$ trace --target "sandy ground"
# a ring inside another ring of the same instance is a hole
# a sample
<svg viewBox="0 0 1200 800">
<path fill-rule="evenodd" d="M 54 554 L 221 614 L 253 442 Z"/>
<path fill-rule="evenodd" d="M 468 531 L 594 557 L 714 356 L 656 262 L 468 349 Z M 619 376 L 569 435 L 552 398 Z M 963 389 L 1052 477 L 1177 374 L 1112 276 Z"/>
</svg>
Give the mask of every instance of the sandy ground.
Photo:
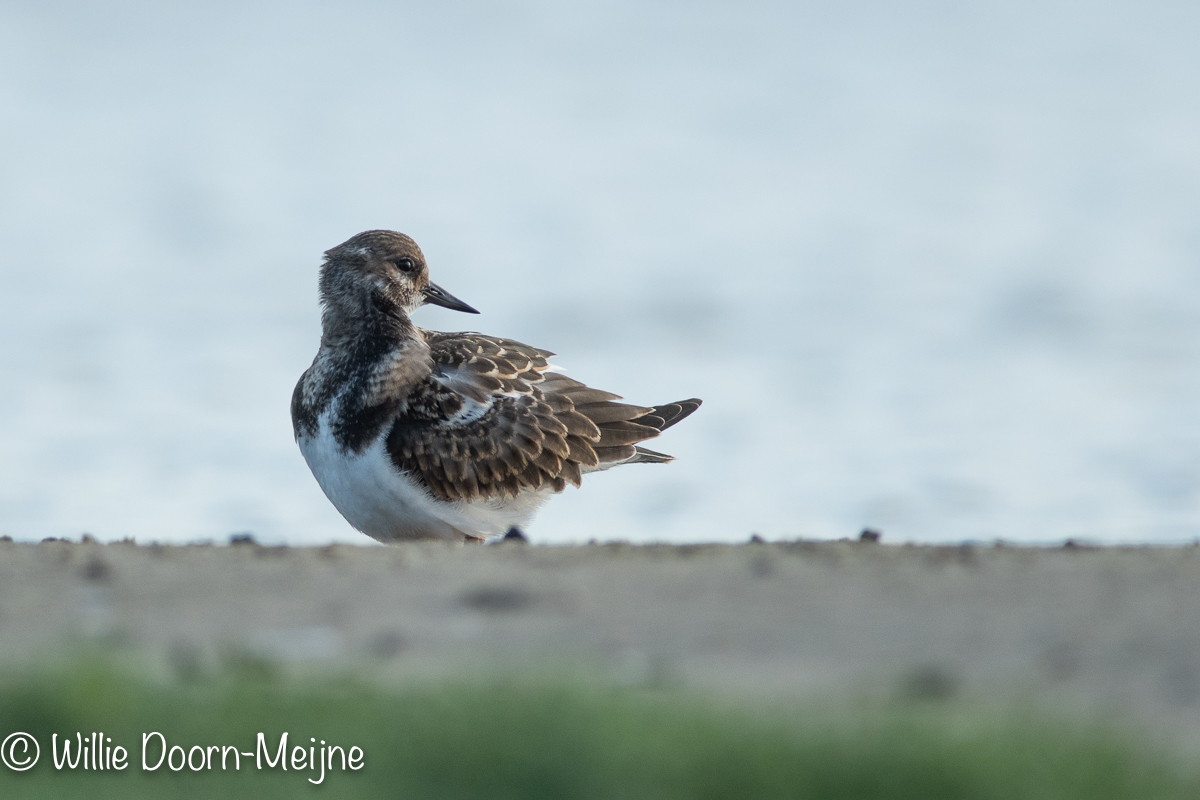
<svg viewBox="0 0 1200 800">
<path fill-rule="evenodd" d="M 1114 548 L 918 547 L 849 542 L 674 546 L 589 545 L 576 547 L 413 545 L 390 547 L 267 548 L 256 545 L 172 547 L 56 542 L 34 544 L 0 543 L 0 661 L 23 662 L 90 640 L 133 652 L 186 678 L 218 667 L 223 660 L 253 658 L 301 665 L 367 665 L 386 674 L 433 674 L 582 665 L 626 682 L 662 682 L 762 693 L 850 693 L 880 691 L 1082 704 L 1091 709 L 1166 725 L 1187 741 L 1200 741 L 1200 548 Z"/>
</svg>

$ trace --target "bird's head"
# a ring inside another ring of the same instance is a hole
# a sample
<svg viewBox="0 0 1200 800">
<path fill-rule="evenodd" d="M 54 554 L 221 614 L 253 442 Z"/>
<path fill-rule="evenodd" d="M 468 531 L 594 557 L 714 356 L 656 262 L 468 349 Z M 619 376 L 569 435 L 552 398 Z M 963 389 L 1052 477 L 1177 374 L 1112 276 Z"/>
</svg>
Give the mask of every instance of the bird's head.
<svg viewBox="0 0 1200 800">
<path fill-rule="evenodd" d="M 422 252 L 413 239 L 401 233 L 384 230 L 374 230 L 361 233 L 325 252 L 325 261 L 322 267 L 320 285 L 322 301 L 327 309 L 343 310 L 351 313 L 381 304 L 403 310 L 408 314 L 427 303 L 469 313 L 480 313 L 473 308 L 429 281 L 427 264 Z"/>
</svg>

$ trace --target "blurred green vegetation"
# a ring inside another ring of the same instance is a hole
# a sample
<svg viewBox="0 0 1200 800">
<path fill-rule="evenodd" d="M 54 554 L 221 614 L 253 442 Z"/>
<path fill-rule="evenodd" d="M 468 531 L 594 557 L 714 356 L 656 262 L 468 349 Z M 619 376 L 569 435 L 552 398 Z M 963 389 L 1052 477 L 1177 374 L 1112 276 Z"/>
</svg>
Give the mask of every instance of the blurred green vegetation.
<svg viewBox="0 0 1200 800">
<path fill-rule="evenodd" d="M 37 737 L 42 755 L 36 767 L 20 774 L 0 766 L 0 798 L 291 798 L 299 796 L 419 798 L 624 798 L 885 798 L 889 800 L 1076 798 L 1090 800 L 1200 797 L 1200 782 L 1172 760 L 1095 726 L 1040 720 L 1025 714 L 969 711 L 949 701 L 907 701 L 816 708 L 804 705 L 767 709 L 673 689 L 622 688 L 580 680 L 427 683 L 385 688 L 355 678 L 288 678 L 269 670 L 242 670 L 188 683 L 160 683 L 104 663 L 81 662 L 70 667 L 10 676 L 0 681 L 0 735 L 22 730 Z M 309 784 L 320 772 L 256 768 L 243 756 L 239 772 L 213 770 L 141 771 L 141 734 L 162 731 L 169 745 L 232 745 L 249 752 L 263 730 L 273 759 L 281 732 L 289 731 L 289 745 L 311 746 L 310 738 L 366 751 L 361 771 L 328 770 L 321 785 Z M 50 750 L 51 737 L 98 731 L 129 750 L 130 767 L 122 771 L 55 770 Z"/>
</svg>

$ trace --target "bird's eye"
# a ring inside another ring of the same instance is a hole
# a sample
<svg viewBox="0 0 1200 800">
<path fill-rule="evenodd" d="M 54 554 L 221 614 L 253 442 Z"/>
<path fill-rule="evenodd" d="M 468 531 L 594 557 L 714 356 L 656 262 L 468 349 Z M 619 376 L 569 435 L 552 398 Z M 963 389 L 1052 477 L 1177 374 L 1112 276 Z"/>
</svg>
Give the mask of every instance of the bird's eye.
<svg viewBox="0 0 1200 800">
<path fill-rule="evenodd" d="M 412 259 L 404 258 L 394 262 L 396 267 L 402 272 L 407 273 L 411 273 L 415 268 L 415 263 Z"/>
</svg>

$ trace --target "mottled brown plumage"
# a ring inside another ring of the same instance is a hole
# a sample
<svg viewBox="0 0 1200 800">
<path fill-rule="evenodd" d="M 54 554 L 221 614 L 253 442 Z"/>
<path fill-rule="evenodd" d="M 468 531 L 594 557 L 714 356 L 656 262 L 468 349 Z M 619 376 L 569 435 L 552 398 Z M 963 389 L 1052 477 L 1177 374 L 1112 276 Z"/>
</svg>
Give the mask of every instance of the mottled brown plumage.
<svg viewBox="0 0 1200 800">
<path fill-rule="evenodd" d="M 590 388 L 559 373 L 548 372 L 551 353 L 508 340 L 471 333 L 423 332 L 437 366 L 431 376 L 412 390 L 407 408 L 387 437 L 387 450 L 397 467 L 419 476 L 436 498 L 443 500 L 475 500 L 499 496 L 515 498 L 520 491 L 548 486 L 561 492 L 568 483 L 579 487 L 583 472 L 632 459 L 637 455 L 636 444 L 659 435 L 660 431 L 694 411 L 701 402 L 694 399 L 664 407 L 667 412 L 615 402 L 619 396 Z M 481 404 L 491 403 L 478 417 L 457 424 L 445 404 L 436 401 L 448 388 Z"/>
</svg>

